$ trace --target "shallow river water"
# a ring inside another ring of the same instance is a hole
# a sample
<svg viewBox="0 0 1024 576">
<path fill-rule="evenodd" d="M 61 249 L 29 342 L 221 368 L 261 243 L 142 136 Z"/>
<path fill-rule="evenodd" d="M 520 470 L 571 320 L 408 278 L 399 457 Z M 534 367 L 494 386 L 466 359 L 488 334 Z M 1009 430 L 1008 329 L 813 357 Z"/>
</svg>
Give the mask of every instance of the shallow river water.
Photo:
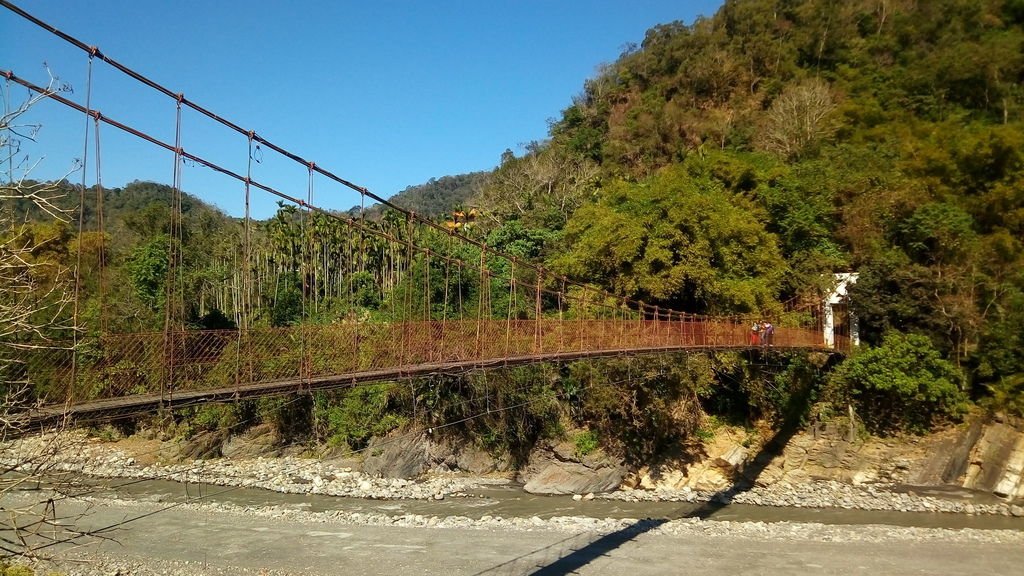
<svg viewBox="0 0 1024 576">
<path fill-rule="evenodd" d="M 738 504 L 725 505 L 677 502 L 627 502 L 612 500 L 575 501 L 569 496 L 545 496 L 529 494 L 514 485 L 473 489 L 471 497 L 449 497 L 442 500 L 379 500 L 312 494 L 291 494 L 253 488 L 228 488 L 210 485 L 188 484 L 164 480 L 127 481 L 113 479 L 97 484 L 93 490 L 95 495 L 145 501 L 175 502 L 202 497 L 202 501 L 256 507 L 281 507 L 311 512 L 338 511 L 367 514 L 443 516 L 462 516 L 478 519 L 484 516 L 509 517 L 536 517 L 576 516 L 600 518 L 639 518 L 672 519 L 699 517 L 709 520 L 778 522 L 812 522 L 843 525 L 877 524 L 908 527 L 943 528 L 1007 529 L 1024 531 L 1024 519 L 991 515 L 851 510 L 832 508 L 769 507 Z M 988 502 L 992 496 L 939 489 L 915 489 L 920 494 Z"/>
</svg>

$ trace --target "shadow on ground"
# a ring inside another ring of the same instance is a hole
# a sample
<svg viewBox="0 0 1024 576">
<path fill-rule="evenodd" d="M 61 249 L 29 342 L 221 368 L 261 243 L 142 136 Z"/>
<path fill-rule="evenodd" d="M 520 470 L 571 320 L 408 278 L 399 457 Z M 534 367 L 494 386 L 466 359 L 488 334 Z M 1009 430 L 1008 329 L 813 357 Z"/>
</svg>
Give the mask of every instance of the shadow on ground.
<svg viewBox="0 0 1024 576">
<path fill-rule="evenodd" d="M 559 576 L 576 573 L 580 569 L 644 534 L 668 522 L 670 518 L 637 520 L 634 524 L 607 535 L 578 534 L 478 573 L 480 575 L 508 575 Z M 780 428 L 747 463 L 733 485 L 712 495 L 708 501 L 685 513 L 672 518 L 688 518 L 709 519 L 730 505 L 736 496 L 753 488 L 764 471 L 776 456 L 780 454 L 799 430 L 801 417 L 809 407 L 809 389 L 791 397 L 787 418 Z"/>
<path fill-rule="evenodd" d="M 594 562 L 614 550 L 643 534 L 654 529 L 668 521 L 667 519 L 643 519 L 617 531 L 604 535 L 587 533 L 571 536 L 550 545 L 478 573 L 478 576 L 493 575 L 519 576 L 528 574 L 536 576 L 555 576 L 575 573 L 581 568 Z"/>
<path fill-rule="evenodd" d="M 797 431 L 798 426 L 785 426 L 777 432 L 745 466 L 741 475 L 733 485 L 712 495 L 709 500 L 681 517 L 690 518 L 708 519 L 731 504 L 735 496 L 753 488 L 760 476 L 775 457 L 780 454 Z"/>
<path fill-rule="evenodd" d="M 534 576 L 560 576 L 572 574 L 642 535 L 668 522 L 669 518 L 653 519 L 641 519 L 620 530 L 604 535 L 586 533 L 571 536 L 550 545 L 478 573 L 478 576 L 489 575 L 519 576 L 528 574 Z M 762 448 L 746 466 L 741 477 L 731 486 L 714 494 L 707 502 L 684 514 L 680 514 L 677 518 L 691 518 L 708 519 L 730 505 L 735 496 L 751 489 L 775 456 L 781 452 L 797 431 L 798 426 L 783 426 Z"/>
</svg>

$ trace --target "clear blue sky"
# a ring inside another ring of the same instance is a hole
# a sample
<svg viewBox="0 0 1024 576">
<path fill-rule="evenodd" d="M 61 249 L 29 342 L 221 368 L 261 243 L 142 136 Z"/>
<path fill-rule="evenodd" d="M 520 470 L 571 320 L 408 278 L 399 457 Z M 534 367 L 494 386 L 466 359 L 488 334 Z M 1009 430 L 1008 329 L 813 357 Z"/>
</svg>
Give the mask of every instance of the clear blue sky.
<svg viewBox="0 0 1024 576">
<path fill-rule="evenodd" d="M 602 63 L 613 62 L 627 43 L 640 43 L 648 27 L 714 13 L 720 0 L 526 1 L 320 1 L 298 2 L 259 0 L 14 0 L 20 7 L 200 104 L 384 197 L 431 178 L 493 168 L 506 147 L 520 154 L 520 145 L 546 137 L 548 120 L 557 117 Z M 69 97 L 84 103 L 86 58 L 79 50 L 0 8 L 0 66 L 41 84 L 47 79 L 43 63 L 75 90 Z M 169 142 L 174 138 L 174 102 L 139 85 L 98 61 L 93 76 L 93 106 L 105 115 L 129 123 Z M 35 108 L 26 121 L 42 125 L 37 144 L 26 143 L 24 153 L 43 160 L 35 176 L 57 176 L 83 153 L 84 120 L 52 104 Z M 103 184 L 118 187 L 134 179 L 171 182 L 172 155 L 103 127 L 101 134 Z M 247 140 L 188 111 L 183 116 L 182 147 L 244 174 L 247 155 Z M 242 211 L 241 185 L 198 166 L 184 167 L 183 188 L 238 216 Z M 267 153 L 252 176 L 293 195 L 304 196 L 308 185 L 304 168 Z M 314 183 L 316 204 L 348 209 L 359 197 L 319 178 Z M 272 211 L 274 200 L 264 196 L 254 202 L 254 215 L 266 218 Z M 17 102 L 25 91 L 12 88 L 10 97 Z M 88 183 L 95 181 L 90 159 Z"/>
</svg>

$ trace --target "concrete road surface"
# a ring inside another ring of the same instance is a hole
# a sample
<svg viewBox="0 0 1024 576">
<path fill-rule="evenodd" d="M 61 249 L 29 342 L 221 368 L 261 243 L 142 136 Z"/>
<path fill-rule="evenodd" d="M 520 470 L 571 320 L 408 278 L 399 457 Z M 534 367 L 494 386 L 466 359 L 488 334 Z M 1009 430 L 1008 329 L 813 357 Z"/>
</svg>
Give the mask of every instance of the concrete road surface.
<svg viewBox="0 0 1024 576">
<path fill-rule="evenodd" d="M 192 574 L 276 573 L 314 575 L 362 574 L 401 575 L 427 574 L 548 575 L 574 574 L 635 576 L 659 574 L 732 576 L 754 574 L 866 574 L 873 575 L 948 574 L 1024 575 L 1024 548 L 1018 544 L 960 543 L 921 541 L 883 543 L 794 541 L 777 537 L 761 539 L 713 536 L 675 537 L 646 533 L 644 523 L 633 529 L 603 536 L 591 533 L 575 534 L 546 530 L 528 532 L 499 529 L 469 529 L 372 526 L 305 520 L 277 519 L 178 507 L 132 522 L 108 541 L 64 553 L 65 561 L 78 555 L 136 562 L 135 574 Z M 148 511 L 137 506 L 126 508 L 110 502 L 97 504 L 82 524 L 85 528 L 105 526 Z M 167 566 L 167 562 L 201 562 L 191 568 L 140 570 L 139 565 Z M 108 567 L 98 573 L 119 573 Z"/>
</svg>

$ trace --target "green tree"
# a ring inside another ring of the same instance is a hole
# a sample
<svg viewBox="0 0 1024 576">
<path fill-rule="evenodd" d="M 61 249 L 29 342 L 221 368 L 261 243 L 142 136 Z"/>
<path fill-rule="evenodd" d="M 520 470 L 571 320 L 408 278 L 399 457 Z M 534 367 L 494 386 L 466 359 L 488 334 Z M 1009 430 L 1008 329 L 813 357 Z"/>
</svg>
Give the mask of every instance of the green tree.
<svg viewBox="0 0 1024 576">
<path fill-rule="evenodd" d="M 777 300 L 787 268 L 779 250 L 776 236 L 765 230 L 763 214 L 750 201 L 726 191 L 720 183 L 705 175 L 694 175 L 682 167 L 671 167 L 638 184 L 618 181 L 603 188 L 600 201 L 580 208 L 565 230 L 567 251 L 555 260 L 559 268 L 574 277 L 609 285 L 619 294 L 653 303 L 660 302 L 674 307 L 704 312 L 722 313 L 749 312 L 770 309 Z"/>
<path fill-rule="evenodd" d="M 166 282 L 168 270 L 168 245 L 171 240 L 165 235 L 159 235 L 136 248 L 126 262 L 129 278 L 136 296 L 146 305 L 155 310 L 162 310 L 166 297 Z"/>
<path fill-rule="evenodd" d="M 839 366 L 829 379 L 830 397 L 833 402 L 853 401 L 859 415 L 869 432 L 880 434 L 908 431 L 922 433 L 930 430 L 938 423 L 959 417 L 964 409 L 966 397 L 962 390 L 964 379 L 962 372 L 951 363 L 943 358 L 927 337 L 893 331 L 886 335 L 880 346 L 863 350 Z"/>
</svg>

